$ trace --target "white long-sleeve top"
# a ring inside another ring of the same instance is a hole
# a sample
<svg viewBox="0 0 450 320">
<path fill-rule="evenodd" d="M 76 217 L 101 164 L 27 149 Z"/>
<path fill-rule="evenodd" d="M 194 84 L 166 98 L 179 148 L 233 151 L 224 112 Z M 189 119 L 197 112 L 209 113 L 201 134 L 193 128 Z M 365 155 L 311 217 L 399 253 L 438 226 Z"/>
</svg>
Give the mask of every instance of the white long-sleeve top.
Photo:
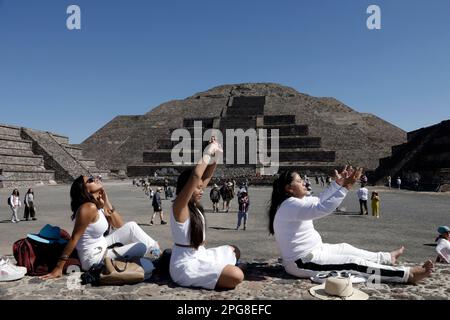
<svg viewBox="0 0 450 320">
<path fill-rule="evenodd" d="M 21 205 L 20 199 L 19 197 L 14 195 L 10 195 L 10 198 L 11 206 L 16 207 L 20 207 Z"/>
<path fill-rule="evenodd" d="M 446 264 L 450 262 L 450 243 L 447 239 L 441 238 L 440 240 L 439 238 L 435 251 L 439 254 L 441 258 L 445 260 Z"/>
<path fill-rule="evenodd" d="M 295 261 L 309 254 L 311 250 L 322 243 L 322 239 L 320 235 L 314 228 L 313 221 L 331 214 L 341 203 L 347 194 L 348 190 L 333 181 L 329 187 L 317 197 L 303 197 L 302 199 L 291 197 L 283 201 L 276 213 L 274 221 L 274 228 L 276 241 L 282 256 L 283 262 L 290 262 Z"/>
</svg>

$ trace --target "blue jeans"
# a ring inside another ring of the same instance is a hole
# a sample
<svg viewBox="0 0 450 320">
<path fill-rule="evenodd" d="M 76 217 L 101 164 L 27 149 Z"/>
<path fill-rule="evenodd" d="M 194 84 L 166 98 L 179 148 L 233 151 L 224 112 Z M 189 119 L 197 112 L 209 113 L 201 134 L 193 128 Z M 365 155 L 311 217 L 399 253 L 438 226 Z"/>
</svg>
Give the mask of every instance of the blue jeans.
<svg viewBox="0 0 450 320">
<path fill-rule="evenodd" d="M 238 217 L 237 228 L 239 228 L 241 224 L 242 219 L 244 219 L 244 226 L 245 228 L 248 217 L 248 212 L 243 212 L 239 211 L 238 213 Z"/>
</svg>

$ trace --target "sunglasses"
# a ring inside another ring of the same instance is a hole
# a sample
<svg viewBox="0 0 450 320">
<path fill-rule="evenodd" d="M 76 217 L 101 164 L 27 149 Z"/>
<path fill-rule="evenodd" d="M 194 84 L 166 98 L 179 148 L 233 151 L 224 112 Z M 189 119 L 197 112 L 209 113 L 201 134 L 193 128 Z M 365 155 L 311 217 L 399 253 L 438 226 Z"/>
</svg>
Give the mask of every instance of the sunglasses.
<svg viewBox="0 0 450 320">
<path fill-rule="evenodd" d="M 350 272 L 342 271 L 330 271 L 332 272 L 322 273 L 318 273 L 317 276 L 318 278 L 322 279 L 330 277 L 337 277 L 346 278 L 350 278 L 351 274 Z"/>
</svg>

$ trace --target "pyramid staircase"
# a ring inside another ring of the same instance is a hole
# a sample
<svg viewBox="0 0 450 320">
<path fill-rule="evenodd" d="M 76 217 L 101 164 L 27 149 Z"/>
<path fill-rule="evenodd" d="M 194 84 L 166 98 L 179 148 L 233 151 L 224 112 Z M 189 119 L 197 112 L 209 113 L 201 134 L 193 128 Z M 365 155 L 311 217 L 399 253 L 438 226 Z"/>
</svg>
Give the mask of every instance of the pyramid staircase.
<svg viewBox="0 0 450 320">
<path fill-rule="evenodd" d="M 237 163 L 237 142 L 234 138 L 234 160 L 231 165 L 227 163 L 226 129 L 241 130 L 246 131 L 253 128 L 258 135 L 259 129 L 266 129 L 269 136 L 276 128 L 279 133 L 279 145 L 278 149 L 279 157 L 277 164 L 280 169 L 294 169 L 310 175 L 315 174 L 329 174 L 336 167 L 335 158 L 335 151 L 326 150 L 321 147 L 321 138 L 309 136 L 308 126 L 296 123 L 295 115 L 264 115 L 265 96 L 242 96 L 230 98 L 220 117 L 216 118 L 184 118 L 183 127 L 189 131 L 191 138 L 182 142 L 188 144 L 192 152 L 187 162 L 182 164 L 173 164 L 171 156 L 172 148 L 181 142 L 172 140 L 168 137 L 157 141 L 158 149 L 143 152 L 143 164 L 128 166 L 127 171 L 128 176 L 152 176 L 156 171 L 158 175 L 178 175 L 184 167 L 191 167 L 194 162 L 194 153 L 200 154 L 208 142 L 202 140 L 198 134 L 194 136 L 194 121 L 201 121 L 202 127 L 201 134 L 210 129 L 215 129 L 221 131 L 223 137 L 224 159 L 225 165 L 217 167 L 218 175 L 222 174 L 228 177 L 233 176 L 255 176 L 263 166 L 250 161 L 249 156 L 250 147 L 256 152 L 257 144 L 247 140 L 245 144 L 245 163 Z M 268 151 L 272 150 L 269 138 L 268 140 Z"/>
</svg>

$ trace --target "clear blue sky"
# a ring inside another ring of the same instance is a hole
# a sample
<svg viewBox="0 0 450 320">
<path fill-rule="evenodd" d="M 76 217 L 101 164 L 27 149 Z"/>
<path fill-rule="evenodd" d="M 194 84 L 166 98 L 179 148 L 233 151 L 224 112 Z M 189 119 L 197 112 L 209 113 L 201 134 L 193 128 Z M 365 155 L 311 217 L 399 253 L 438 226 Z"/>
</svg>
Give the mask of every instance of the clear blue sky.
<svg viewBox="0 0 450 320">
<path fill-rule="evenodd" d="M 176 0 L 131 0 L 127 1 L 81 0 L 42 0 L 38 1 L 0 0 L 0 106 L 2 114 L 0 122 L 51 131 L 69 136 L 72 143 L 80 143 L 117 115 L 142 114 L 165 101 L 183 98 L 221 84 L 248 82 L 276 82 L 314 96 L 332 96 L 360 112 L 372 113 L 408 131 L 439 122 L 450 117 L 450 1 L 446 0 L 307 0 Z M 69 31 L 66 27 L 66 9 L 71 3 L 81 6 L 81 31 Z M 382 14 L 382 30 L 369 31 L 366 26 L 367 8 L 371 4 L 380 5 Z"/>
</svg>

